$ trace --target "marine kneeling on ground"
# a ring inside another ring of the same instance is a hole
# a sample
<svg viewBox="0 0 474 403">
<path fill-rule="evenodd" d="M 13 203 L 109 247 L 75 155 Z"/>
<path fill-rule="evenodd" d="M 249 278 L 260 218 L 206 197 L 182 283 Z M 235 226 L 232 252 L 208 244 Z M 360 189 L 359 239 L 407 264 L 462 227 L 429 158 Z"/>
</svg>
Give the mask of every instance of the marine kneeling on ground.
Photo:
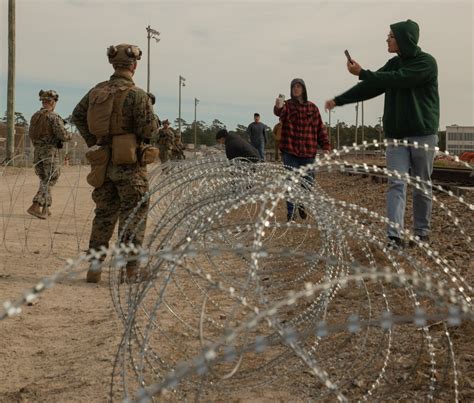
<svg viewBox="0 0 474 403">
<path fill-rule="evenodd" d="M 150 98 L 145 91 L 135 86 L 132 78 L 142 53 L 136 45 L 122 44 L 107 48 L 108 61 L 113 65 L 114 73 L 109 80 L 98 84 L 85 95 L 73 111 L 73 121 L 90 149 L 86 155 L 91 164 L 91 172 L 88 176 L 88 182 L 95 188 L 92 194 L 96 206 L 89 245 L 90 250 L 98 250 L 102 247 L 108 248 L 117 220 L 119 223 L 119 243 L 132 244 L 136 247 L 141 246 L 144 238 L 149 201 L 145 196 L 149 189 L 146 164 L 154 162 L 158 154 L 158 150 L 148 144 L 159 128 Z M 131 282 L 144 278 L 147 274 L 140 271 L 138 261 L 129 255 L 125 270 L 121 275 L 121 281 L 126 280 Z M 100 281 L 103 258 L 92 263 L 87 273 L 87 282 L 96 283 Z"/>
</svg>

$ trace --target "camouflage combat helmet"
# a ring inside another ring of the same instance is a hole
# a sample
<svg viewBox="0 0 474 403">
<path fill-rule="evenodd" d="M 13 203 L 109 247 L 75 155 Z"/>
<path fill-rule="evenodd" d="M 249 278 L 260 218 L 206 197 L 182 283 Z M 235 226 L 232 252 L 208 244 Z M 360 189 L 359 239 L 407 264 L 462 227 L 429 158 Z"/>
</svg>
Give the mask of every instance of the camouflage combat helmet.
<svg viewBox="0 0 474 403">
<path fill-rule="evenodd" d="M 57 102 L 59 98 L 59 96 L 57 92 L 53 90 L 40 90 L 39 95 L 39 99 L 40 101 L 47 100 L 52 100 Z"/>
<path fill-rule="evenodd" d="M 114 46 L 112 45 L 107 48 L 107 53 L 108 59 L 110 64 L 115 65 L 131 65 L 137 61 L 141 59 L 142 52 L 139 47 L 134 45 L 128 44 L 121 44 Z"/>
</svg>

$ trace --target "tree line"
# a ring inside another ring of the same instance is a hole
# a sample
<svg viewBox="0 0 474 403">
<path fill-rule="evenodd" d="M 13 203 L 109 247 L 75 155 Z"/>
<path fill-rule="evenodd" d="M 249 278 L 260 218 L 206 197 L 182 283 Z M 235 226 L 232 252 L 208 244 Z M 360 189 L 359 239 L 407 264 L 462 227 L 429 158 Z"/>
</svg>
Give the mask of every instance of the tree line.
<svg viewBox="0 0 474 403">
<path fill-rule="evenodd" d="M 367 125 L 357 127 L 357 134 L 355 125 L 348 125 L 344 122 L 340 122 L 330 128 L 327 122 L 325 124 L 330 136 L 331 144 L 333 148 L 351 145 L 356 141 L 359 145 L 364 140 L 370 143 L 375 139 L 377 140 L 384 139 L 383 128 L 378 124 L 373 126 Z M 212 146 L 216 144 L 215 136 L 217 132 L 225 127 L 224 123 L 217 119 L 215 119 L 209 124 L 203 121 L 196 121 L 196 139 L 198 145 Z M 195 140 L 195 126 L 194 122 L 188 123 L 183 119 L 181 119 L 181 125 L 182 139 L 184 143 L 194 144 Z M 229 133 L 234 133 L 239 135 L 244 139 L 249 140 L 247 133 L 247 125 L 238 124 L 234 130 L 228 129 Z M 18 126 L 26 126 L 29 124 L 21 112 L 15 112 L 15 124 Z M 275 140 L 272 131 L 273 128 L 267 126 L 267 148 L 274 148 Z M 439 147 L 443 152 L 445 149 L 445 131 L 439 131 Z M 176 130 L 179 126 L 179 118 L 176 118 L 173 125 Z M 71 116 L 65 119 L 66 124 L 72 125 Z M 6 112 L 1 121 L 5 123 L 7 119 Z"/>
<path fill-rule="evenodd" d="M 372 125 L 357 126 L 357 134 L 355 125 L 349 125 L 344 122 L 340 122 L 329 129 L 329 123 L 325 122 L 326 128 L 329 133 L 332 147 L 337 148 L 339 139 L 339 147 L 346 146 L 350 146 L 355 142 L 361 144 L 363 140 L 371 144 L 373 140 L 379 141 L 384 139 L 383 129 L 380 124 Z M 211 124 L 201 121 L 196 121 L 196 139 L 198 145 L 202 144 L 208 146 L 216 145 L 215 134 L 226 126 L 218 119 L 214 119 Z M 182 139 L 184 143 L 194 144 L 195 140 L 195 127 L 194 122 L 188 123 L 183 119 L 181 119 L 181 127 Z M 239 134 L 244 139 L 249 140 L 247 133 L 247 125 L 238 124 L 234 130 L 226 129 L 231 133 Z M 266 148 L 273 148 L 275 143 L 272 128 L 267 126 L 267 140 Z M 439 131 L 439 146 L 441 150 L 445 150 L 445 131 Z M 173 125 L 176 130 L 179 126 L 179 118 L 176 118 Z"/>
</svg>

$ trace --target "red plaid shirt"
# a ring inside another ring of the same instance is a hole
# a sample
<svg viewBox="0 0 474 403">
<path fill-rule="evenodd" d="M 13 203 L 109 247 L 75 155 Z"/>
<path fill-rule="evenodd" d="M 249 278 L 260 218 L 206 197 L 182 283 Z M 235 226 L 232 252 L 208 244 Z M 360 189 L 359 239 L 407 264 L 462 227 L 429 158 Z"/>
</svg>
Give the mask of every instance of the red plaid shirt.
<svg viewBox="0 0 474 403">
<path fill-rule="evenodd" d="M 330 150 L 330 145 L 327 132 L 322 122 L 321 116 L 318 107 L 313 103 L 309 101 L 302 103 L 292 99 L 285 102 L 284 106 L 281 108 L 274 107 L 274 114 L 280 117 L 282 121 L 281 138 L 279 146 L 280 150 L 302 158 L 313 158 L 316 156 L 318 145 L 324 150 Z"/>
</svg>

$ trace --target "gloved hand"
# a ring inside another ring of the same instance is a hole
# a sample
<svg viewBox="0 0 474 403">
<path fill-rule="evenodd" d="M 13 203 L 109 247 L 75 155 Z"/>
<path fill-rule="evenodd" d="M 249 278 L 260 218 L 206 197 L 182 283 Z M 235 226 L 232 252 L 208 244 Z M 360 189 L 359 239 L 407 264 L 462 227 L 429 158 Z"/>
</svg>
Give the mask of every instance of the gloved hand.
<svg viewBox="0 0 474 403">
<path fill-rule="evenodd" d="M 88 151 L 96 151 L 100 149 L 102 147 L 100 146 L 96 144 L 97 145 L 94 145 L 90 147 L 89 147 Z"/>
</svg>

